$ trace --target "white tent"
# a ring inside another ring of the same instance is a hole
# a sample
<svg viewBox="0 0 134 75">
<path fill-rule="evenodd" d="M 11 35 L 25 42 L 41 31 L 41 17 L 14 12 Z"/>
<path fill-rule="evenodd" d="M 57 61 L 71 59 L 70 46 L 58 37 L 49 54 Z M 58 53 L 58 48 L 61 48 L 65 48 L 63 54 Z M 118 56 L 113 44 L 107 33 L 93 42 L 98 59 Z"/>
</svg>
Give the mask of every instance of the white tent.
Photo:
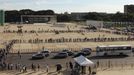
<svg viewBox="0 0 134 75">
<path fill-rule="evenodd" d="M 81 55 L 81 56 L 74 58 L 75 62 L 79 64 L 81 66 L 94 66 L 94 63 L 92 61 Z"/>
</svg>

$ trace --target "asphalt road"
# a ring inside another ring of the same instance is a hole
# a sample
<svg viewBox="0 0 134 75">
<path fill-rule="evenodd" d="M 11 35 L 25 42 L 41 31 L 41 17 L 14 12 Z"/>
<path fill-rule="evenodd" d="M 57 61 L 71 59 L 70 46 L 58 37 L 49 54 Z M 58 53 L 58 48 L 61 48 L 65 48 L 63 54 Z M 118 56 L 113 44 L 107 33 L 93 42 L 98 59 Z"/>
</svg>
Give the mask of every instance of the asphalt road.
<svg viewBox="0 0 134 75">
<path fill-rule="evenodd" d="M 32 63 L 36 64 L 40 64 L 42 68 L 47 64 L 51 67 L 55 67 L 55 65 L 59 63 L 63 65 L 65 68 L 66 66 L 66 62 L 72 61 L 73 62 L 74 62 L 73 58 L 71 56 L 63 59 L 52 59 L 52 57 L 53 57 L 55 53 L 52 53 L 50 56 L 43 59 L 37 60 L 31 60 L 32 54 L 22 54 L 21 60 L 20 58 L 19 58 L 17 54 L 9 54 L 7 57 L 7 62 L 10 63 L 15 63 L 13 64 L 19 63 L 24 64 L 30 67 L 30 66 Z M 127 56 L 128 55 L 120 56 L 114 56 L 100 57 L 96 57 L 94 52 L 93 54 L 92 52 L 92 55 L 88 56 L 87 57 L 94 62 L 98 61 L 102 64 L 104 65 L 109 61 L 112 63 L 117 64 L 115 65 L 120 64 L 134 64 L 134 58 L 133 54 L 131 54 Z"/>
</svg>

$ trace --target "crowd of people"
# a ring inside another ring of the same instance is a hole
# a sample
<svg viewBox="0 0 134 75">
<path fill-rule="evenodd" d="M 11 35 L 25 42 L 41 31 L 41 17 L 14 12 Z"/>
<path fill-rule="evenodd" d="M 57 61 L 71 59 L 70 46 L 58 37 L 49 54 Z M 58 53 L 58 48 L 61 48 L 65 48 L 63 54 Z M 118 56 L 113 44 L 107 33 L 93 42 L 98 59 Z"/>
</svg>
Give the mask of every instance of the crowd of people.
<svg viewBox="0 0 134 75">
<path fill-rule="evenodd" d="M 0 49 L 0 67 L 2 70 L 5 66 L 6 68 L 6 59 L 9 52 L 15 42 L 16 41 L 13 40 L 9 41 L 9 43 L 5 45 L 5 48 Z"/>
<path fill-rule="evenodd" d="M 5 63 L 5 67 L 2 67 L 2 70 L 15 70 L 21 72 L 27 72 L 29 68 L 30 69 L 33 71 L 39 71 L 41 68 L 40 69 L 41 65 L 39 64 L 34 64 L 32 63 L 31 65 L 27 65 L 19 63 Z M 46 72 L 48 72 L 49 68 L 48 64 L 47 66 L 46 64 Z"/>
<path fill-rule="evenodd" d="M 53 29 L 55 30 L 51 30 L 47 29 L 49 30 L 45 30 L 41 29 L 43 30 L 28 30 L 30 31 L 26 30 L 4 30 L 3 33 L 20 33 L 18 32 L 25 33 L 53 33 L 57 34 L 57 32 L 60 33 L 78 33 L 91 32 L 102 32 L 114 34 L 121 35 L 129 35 L 133 36 L 134 34 L 133 32 L 129 32 L 119 31 L 117 30 L 113 31 L 107 30 L 109 31 L 105 30 L 91 30 L 93 29 L 89 30 L 84 29 L 74 30 L 69 30 L 71 29 L 65 30 L 57 30 Z"/>
<path fill-rule="evenodd" d="M 39 43 L 59 43 L 72 42 L 105 42 L 118 41 L 134 41 L 134 37 L 121 37 L 117 38 L 111 37 L 112 38 L 105 37 L 101 38 L 97 37 L 99 38 L 90 38 L 84 37 L 86 38 L 61 38 L 55 39 L 51 38 L 47 39 L 38 39 L 40 38 L 33 39 L 29 39 L 25 40 L 21 39 L 14 39 L 15 41 L 15 43 L 36 43 L 34 44 Z"/>
<path fill-rule="evenodd" d="M 108 30 L 110 31 L 101 30 L 98 32 L 102 32 L 112 34 L 121 35 L 134 36 L 134 33 L 133 32 L 129 32 L 117 31 L 118 30 L 114 31 L 112 31 Z"/>
<path fill-rule="evenodd" d="M 75 70 L 73 69 L 77 67 L 76 63 L 72 63 L 71 61 L 68 62 L 66 62 L 65 65 L 59 63 L 55 64 L 55 67 L 50 65 L 50 63 L 48 66 L 48 64 L 44 62 L 45 64 L 44 65 L 39 63 L 34 64 L 36 63 L 27 64 L 23 64 L 18 62 L 19 63 L 14 63 L 8 62 L 10 63 L 4 62 L 4 64 L 3 62 L 4 66 L 0 68 L 0 70 L 8 71 L 12 71 L 12 70 L 20 72 L 25 73 L 29 71 L 36 71 L 34 72 L 41 71 L 46 71 L 44 72 L 48 73 L 51 71 L 49 70 L 55 69 L 55 72 L 60 73 L 61 73 L 61 72 L 63 69 L 64 66 L 64 70 L 65 69 L 72 72 Z"/>
<path fill-rule="evenodd" d="M 134 37 L 129 37 L 133 35 L 131 34 L 133 33 L 129 34 L 131 33 L 125 33 L 118 31 L 113 31 L 115 32 L 112 31 L 98 30 L 98 32 L 102 32 L 111 34 L 122 35 L 127 35 L 128 37 L 118 37 L 120 38 L 112 37 L 100 37 L 100 36 L 93 38 L 88 37 L 80 38 L 79 37 L 75 38 L 64 38 L 66 37 L 58 38 L 54 38 L 40 39 L 39 38 L 33 39 L 26 39 L 28 40 L 20 39 L 14 39 L 16 43 L 57 43 L 72 42 L 103 42 L 118 41 L 134 41 Z M 44 30 L 37 31 L 33 30 L 29 31 L 25 30 L 27 31 L 21 31 L 24 33 L 36 33 L 38 36 L 38 33 L 43 33 L 41 32 L 49 33 L 53 33 L 57 34 L 62 33 L 68 33 L 73 32 L 82 34 L 83 36 L 87 34 L 85 34 L 83 33 L 88 31 L 84 30 L 50 30 L 42 31 Z M 8 31 L 4 31 L 4 33 L 16 33 L 19 31 L 13 31 L 15 30 L 10 31 L 12 30 L 6 30 Z"/>
<path fill-rule="evenodd" d="M 24 33 L 53 33 L 57 32 L 62 33 L 77 33 L 86 32 L 86 30 L 42 30 L 38 31 L 34 30 L 30 30 L 30 31 L 25 30 L 21 32 Z M 20 31 L 16 30 L 18 31 L 14 30 L 5 30 L 7 31 L 3 31 L 3 33 L 18 33 Z"/>
<path fill-rule="evenodd" d="M 41 71 L 46 71 L 44 72 L 48 73 L 51 71 L 49 70 L 55 69 L 55 72 L 60 73 L 61 73 L 61 72 L 63 69 L 63 67 L 67 69 L 65 70 L 69 70 L 70 69 L 72 71 L 74 67 L 73 63 L 70 61 L 71 62 L 67 62 L 66 65 L 65 65 L 58 63 L 54 65 L 56 66 L 52 66 L 47 64 L 42 65 L 44 64 L 35 63 L 37 64 L 33 63 L 32 63 L 28 65 L 28 64 L 14 63 L 5 63 L 5 67 L 2 67 L 1 71 L 2 70 L 12 71 L 12 70 L 24 73 L 30 71 L 36 71 L 34 72 Z"/>
</svg>

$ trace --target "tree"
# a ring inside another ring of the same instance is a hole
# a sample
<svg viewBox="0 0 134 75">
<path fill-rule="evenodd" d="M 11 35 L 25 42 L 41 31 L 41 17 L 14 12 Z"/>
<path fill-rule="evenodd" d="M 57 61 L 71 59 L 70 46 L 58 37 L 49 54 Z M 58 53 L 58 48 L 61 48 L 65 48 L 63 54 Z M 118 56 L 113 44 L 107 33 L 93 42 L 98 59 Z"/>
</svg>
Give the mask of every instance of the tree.
<svg viewBox="0 0 134 75">
<path fill-rule="evenodd" d="M 41 11 L 37 11 L 36 10 L 35 15 L 54 15 L 54 11 L 52 10 L 39 10 Z"/>
<path fill-rule="evenodd" d="M 121 22 L 123 19 L 124 14 L 119 12 L 118 12 L 112 16 L 111 17 L 112 21 L 117 22 Z"/>
<path fill-rule="evenodd" d="M 5 11 L 5 22 L 20 22 L 20 16 L 19 11 L 15 10 L 11 10 L 9 11 Z"/>
<path fill-rule="evenodd" d="M 34 11 L 30 9 L 23 9 L 18 12 L 22 15 L 33 15 L 34 13 Z"/>
</svg>

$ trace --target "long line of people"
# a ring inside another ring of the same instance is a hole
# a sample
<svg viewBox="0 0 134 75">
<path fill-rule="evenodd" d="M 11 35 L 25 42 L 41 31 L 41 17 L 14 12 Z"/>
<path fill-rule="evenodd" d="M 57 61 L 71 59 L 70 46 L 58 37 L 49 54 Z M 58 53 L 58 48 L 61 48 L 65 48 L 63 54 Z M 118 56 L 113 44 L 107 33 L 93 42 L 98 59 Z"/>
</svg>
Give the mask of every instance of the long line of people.
<svg viewBox="0 0 134 75">
<path fill-rule="evenodd" d="M 86 38 L 61 38 L 55 39 L 51 38 L 47 39 L 38 39 L 40 38 L 32 39 L 25 40 L 19 39 L 14 39 L 15 41 L 15 43 L 59 43 L 72 42 L 105 42 L 118 41 L 134 41 L 134 37 L 125 37 L 115 38 L 113 37 L 109 38 L 105 37 L 101 38 L 100 37 L 96 38 L 90 38 L 84 37 Z"/>
<path fill-rule="evenodd" d="M 6 59 L 9 52 L 15 42 L 16 41 L 12 40 L 10 41 L 9 42 L 9 43 L 5 45 L 5 48 L 0 49 L 0 68 L 3 69 L 6 67 Z"/>
<path fill-rule="evenodd" d="M 80 33 L 87 32 L 91 32 L 94 30 L 84 30 L 80 29 L 82 30 L 34 30 L 26 31 L 28 30 L 23 30 L 22 33 L 57 33 L 55 32 L 62 33 Z M 95 30 L 95 32 L 101 32 L 114 34 L 121 35 L 132 35 L 133 37 L 134 33 L 133 32 L 129 32 L 117 31 L 118 30 L 114 31 L 110 31 L 109 29 L 109 31 L 103 30 Z M 18 33 L 18 31 L 12 30 L 7 30 L 3 31 L 3 33 Z"/>
<path fill-rule="evenodd" d="M 29 31 L 25 30 L 21 32 L 26 33 L 53 33 L 57 32 L 62 33 L 74 33 L 87 32 L 84 30 L 40 30 L 42 31 L 31 30 Z M 3 33 L 18 33 L 18 31 L 16 30 L 5 30 L 7 31 L 3 31 Z"/>
<path fill-rule="evenodd" d="M 30 71 L 28 70 L 35 71 L 39 71 L 43 70 L 48 73 L 50 72 L 50 66 L 47 64 L 44 65 L 31 63 L 31 65 L 27 65 L 19 63 L 5 63 L 6 66 L 3 68 L 2 69 L 2 70 L 7 71 L 14 70 L 19 72 L 23 72 L 24 73 Z M 56 64 L 55 67 L 56 72 L 59 73 L 60 73 L 60 72 L 62 69 L 62 65 L 60 64 Z M 52 68 L 53 68 L 53 67 L 52 66 Z"/>
</svg>

